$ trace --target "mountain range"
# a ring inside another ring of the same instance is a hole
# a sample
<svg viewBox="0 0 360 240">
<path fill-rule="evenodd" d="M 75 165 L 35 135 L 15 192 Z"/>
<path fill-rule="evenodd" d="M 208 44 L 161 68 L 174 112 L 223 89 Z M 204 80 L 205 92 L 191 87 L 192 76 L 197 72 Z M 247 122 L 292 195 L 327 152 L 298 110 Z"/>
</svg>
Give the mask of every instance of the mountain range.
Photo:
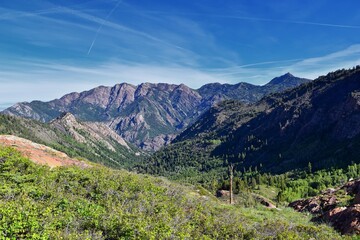
<svg viewBox="0 0 360 240">
<path fill-rule="evenodd" d="M 309 81 L 308 79 L 298 78 L 288 73 L 272 80 L 267 84 L 260 86 L 242 82 L 234 85 L 228 84 L 213 83 L 207 84 L 196 90 L 190 88 L 182 84 L 178 85 L 161 83 L 157 84 L 145 83 L 135 86 L 127 83 L 117 84 L 112 87 L 100 86 L 91 90 L 79 93 L 74 92 L 57 99 L 47 102 L 35 101 L 18 103 L 2 112 L 4 114 L 29 118 L 45 122 L 49 122 L 66 112 L 73 114 L 80 121 L 104 123 L 127 141 L 147 151 L 154 151 L 171 142 L 177 134 L 182 131 L 213 105 L 227 99 L 234 99 L 246 103 L 252 103 L 257 101 L 268 94 L 285 90 Z"/>
</svg>

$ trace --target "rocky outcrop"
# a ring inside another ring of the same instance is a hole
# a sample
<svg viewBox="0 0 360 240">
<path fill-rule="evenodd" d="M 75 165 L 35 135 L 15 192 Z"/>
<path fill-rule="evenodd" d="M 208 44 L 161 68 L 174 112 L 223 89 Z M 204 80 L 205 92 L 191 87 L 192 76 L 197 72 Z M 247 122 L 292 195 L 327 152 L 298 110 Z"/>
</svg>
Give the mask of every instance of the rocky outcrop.
<svg viewBox="0 0 360 240">
<path fill-rule="evenodd" d="M 192 89 L 183 84 L 178 85 L 161 83 L 157 84 L 143 83 L 137 86 L 125 83 L 117 84 L 112 87 L 101 86 L 81 93 L 71 93 L 49 102 L 34 101 L 30 103 L 19 103 L 3 111 L 6 114 L 30 118 L 46 122 L 58 117 L 64 112 L 69 112 L 82 121 L 102 122 L 111 128 L 127 141 L 132 143 L 145 150 L 154 151 L 167 144 L 172 137 L 184 129 L 210 107 L 217 102 L 227 99 L 237 99 L 247 103 L 257 101 L 266 94 L 283 90 L 308 81 L 307 79 L 302 79 L 291 76 L 291 83 L 284 81 L 284 77 L 280 77 L 280 81 L 271 85 L 257 86 L 246 83 L 241 83 L 233 85 L 216 83 L 206 85 L 197 90 Z"/>
<path fill-rule="evenodd" d="M 354 234 L 360 234 L 360 204 L 356 204 L 346 207 L 338 207 L 324 213 L 322 217 L 323 220 L 330 223 L 335 229 L 339 231 L 343 234 L 351 235 Z"/>
<path fill-rule="evenodd" d="M 332 209 L 335 207 L 338 202 L 335 195 L 326 195 L 324 196 L 319 196 L 307 199 L 298 200 L 293 202 L 289 204 L 289 207 L 291 207 L 298 211 L 302 212 L 306 211 L 311 213 L 314 214 L 320 214 L 327 210 Z"/>
<path fill-rule="evenodd" d="M 104 124 L 95 122 L 80 122 L 70 113 L 65 113 L 50 122 L 50 126 L 56 128 L 66 134 L 70 135 L 77 141 L 82 143 L 86 143 L 95 147 L 96 146 L 95 142 L 100 143 L 112 151 L 116 151 L 114 142 L 130 150 L 130 148 L 124 139 L 117 134 L 110 128 Z"/>
<path fill-rule="evenodd" d="M 146 151 L 154 151 L 158 150 L 162 147 L 166 146 L 171 143 L 171 141 L 177 136 L 174 134 L 170 134 L 166 135 L 162 134 L 150 139 L 146 140 L 142 142 L 140 146 L 141 148 L 142 149 Z"/>
<path fill-rule="evenodd" d="M 313 221 L 317 221 L 326 222 L 333 226 L 337 230 L 344 234 L 360 234 L 360 206 L 359 202 L 360 186 L 360 179 L 355 181 L 351 181 L 340 187 L 336 189 L 331 189 L 324 191 L 322 195 L 306 199 L 297 200 L 289 204 L 289 206 L 300 212 L 309 212 L 315 215 L 314 216 Z M 351 204 L 347 206 L 338 206 L 345 204 L 340 201 L 345 195 L 352 196 L 353 200 Z"/>
<path fill-rule="evenodd" d="M 268 199 L 264 197 L 257 194 L 252 194 L 252 195 L 257 202 L 261 204 L 267 208 L 272 209 L 276 209 L 276 206 Z"/>
</svg>

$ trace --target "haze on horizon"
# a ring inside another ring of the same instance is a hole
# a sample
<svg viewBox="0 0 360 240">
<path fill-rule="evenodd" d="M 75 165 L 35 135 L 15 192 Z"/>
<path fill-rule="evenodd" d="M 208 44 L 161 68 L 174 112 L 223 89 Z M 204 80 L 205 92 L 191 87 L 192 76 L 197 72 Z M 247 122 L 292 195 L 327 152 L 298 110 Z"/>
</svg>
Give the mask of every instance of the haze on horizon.
<svg viewBox="0 0 360 240">
<path fill-rule="evenodd" d="M 339 68 L 350 68 L 360 63 L 360 2 L 353 0 L 343 2 L 326 0 L 312 1 L 308 0 L 276 1 L 243 1 L 211 2 L 202 0 L 198 1 L 146 1 L 96 0 L 59 2 L 54 0 L 14 0 L 1 3 L 0 10 L 0 25 L 1 29 L 0 50 L 0 110 L 17 102 L 36 100 L 50 100 L 74 91 L 83 91 L 101 85 L 112 85 L 123 82 L 138 84 L 142 82 L 163 82 L 179 84 L 183 83 L 193 88 L 197 88 L 209 82 L 234 83 L 243 81 L 255 84 L 263 84 L 275 77 L 290 72 L 298 77 L 313 78 Z"/>
</svg>

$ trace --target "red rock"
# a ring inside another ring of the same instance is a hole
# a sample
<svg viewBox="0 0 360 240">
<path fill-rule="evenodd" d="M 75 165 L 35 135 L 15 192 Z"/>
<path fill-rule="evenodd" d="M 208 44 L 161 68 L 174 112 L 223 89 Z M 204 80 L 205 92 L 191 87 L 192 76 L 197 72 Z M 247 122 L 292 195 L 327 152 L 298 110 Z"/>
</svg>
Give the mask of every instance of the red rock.
<svg viewBox="0 0 360 240">
<path fill-rule="evenodd" d="M 355 195 L 354 202 L 352 203 L 356 204 L 360 204 L 360 192 L 359 192 Z"/>
<path fill-rule="evenodd" d="M 297 211 L 307 211 L 315 215 L 312 221 L 324 221 L 332 225 L 335 229 L 343 234 L 351 235 L 352 234 L 360 234 L 360 180 L 357 180 L 348 182 L 341 187 L 333 190 L 334 191 L 324 191 L 323 195 L 314 197 L 307 199 L 303 199 L 295 201 L 288 205 L 293 208 Z M 336 194 L 340 189 L 342 193 L 344 189 L 346 194 L 351 195 L 351 196 L 355 195 L 354 204 L 347 207 L 337 207 L 338 199 L 337 201 Z"/>
<path fill-rule="evenodd" d="M 323 215 L 323 219 L 331 224 L 335 229 L 339 231 L 343 234 L 360 234 L 360 204 L 356 204 L 349 207 L 339 207 L 327 212 Z"/>
</svg>

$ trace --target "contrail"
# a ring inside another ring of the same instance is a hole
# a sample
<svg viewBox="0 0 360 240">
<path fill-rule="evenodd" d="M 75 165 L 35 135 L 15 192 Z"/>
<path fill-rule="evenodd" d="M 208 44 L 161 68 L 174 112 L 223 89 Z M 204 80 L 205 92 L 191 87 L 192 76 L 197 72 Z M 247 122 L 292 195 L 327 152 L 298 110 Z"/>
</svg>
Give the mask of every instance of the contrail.
<svg viewBox="0 0 360 240">
<path fill-rule="evenodd" d="M 174 44 L 170 43 L 144 32 L 133 29 L 120 24 L 109 21 L 81 12 L 71 9 L 67 8 L 63 8 L 63 10 L 67 12 L 83 19 L 103 25 L 115 29 L 128 32 L 134 34 L 144 37 L 153 41 L 158 42 L 171 47 L 194 54 L 196 54 L 190 50 Z M 98 35 L 99 31 L 98 29 L 96 36 Z M 99 28 L 101 31 L 101 26 Z"/>
<path fill-rule="evenodd" d="M 295 62 L 305 60 L 302 58 L 299 58 L 295 59 L 279 60 L 269 61 L 259 62 L 247 64 L 241 65 L 236 66 L 227 68 L 221 68 L 210 70 L 215 72 L 217 71 L 230 70 L 232 70 L 233 71 L 246 68 L 249 67 L 265 65 L 269 65 L 273 64 L 282 63 Z"/>
<path fill-rule="evenodd" d="M 273 22 L 282 23 L 283 23 L 310 25 L 328 27 L 342 28 L 359 29 L 360 29 L 360 25 L 351 25 L 339 24 L 323 23 L 319 22 L 301 21 L 292 20 L 280 19 L 262 18 L 252 17 L 248 17 L 232 15 L 209 14 L 205 13 L 199 13 L 183 12 L 171 13 L 159 11 L 145 11 L 146 13 L 155 14 L 170 15 L 170 14 L 174 15 L 195 16 L 202 16 L 218 18 L 231 19 L 235 19 L 251 21 Z"/>
<path fill-rule="evenodd" d="M 228 18 L 246 20 L 260 21 L 269 22 L 276 22 L 283 23 L 300 24 L 308 25 L 323 26 L 328 27 L 345 28 L 360 29 L 360 26 L 356 25 L 348 25 L 336 24 L 324 23 L 314 22 L 302 21 L 284 20 L 278 19 L 258 18 L 248 17 L 234 16 L 214 15 L 214 17 Z"/>
<path fill-rule="evenodd" d="M 101 24 L 97 30 L 96 34 L 91 44 L 91 45 L 88 50 L 87 55 L 89 55 L 100 32 L 102 28 L 107 21 L 108 19 L 112 14 L 118 7 L 122 1 L 123 0 L 119 0 L 112 10 L 110 11 Z"/>
</svg>

